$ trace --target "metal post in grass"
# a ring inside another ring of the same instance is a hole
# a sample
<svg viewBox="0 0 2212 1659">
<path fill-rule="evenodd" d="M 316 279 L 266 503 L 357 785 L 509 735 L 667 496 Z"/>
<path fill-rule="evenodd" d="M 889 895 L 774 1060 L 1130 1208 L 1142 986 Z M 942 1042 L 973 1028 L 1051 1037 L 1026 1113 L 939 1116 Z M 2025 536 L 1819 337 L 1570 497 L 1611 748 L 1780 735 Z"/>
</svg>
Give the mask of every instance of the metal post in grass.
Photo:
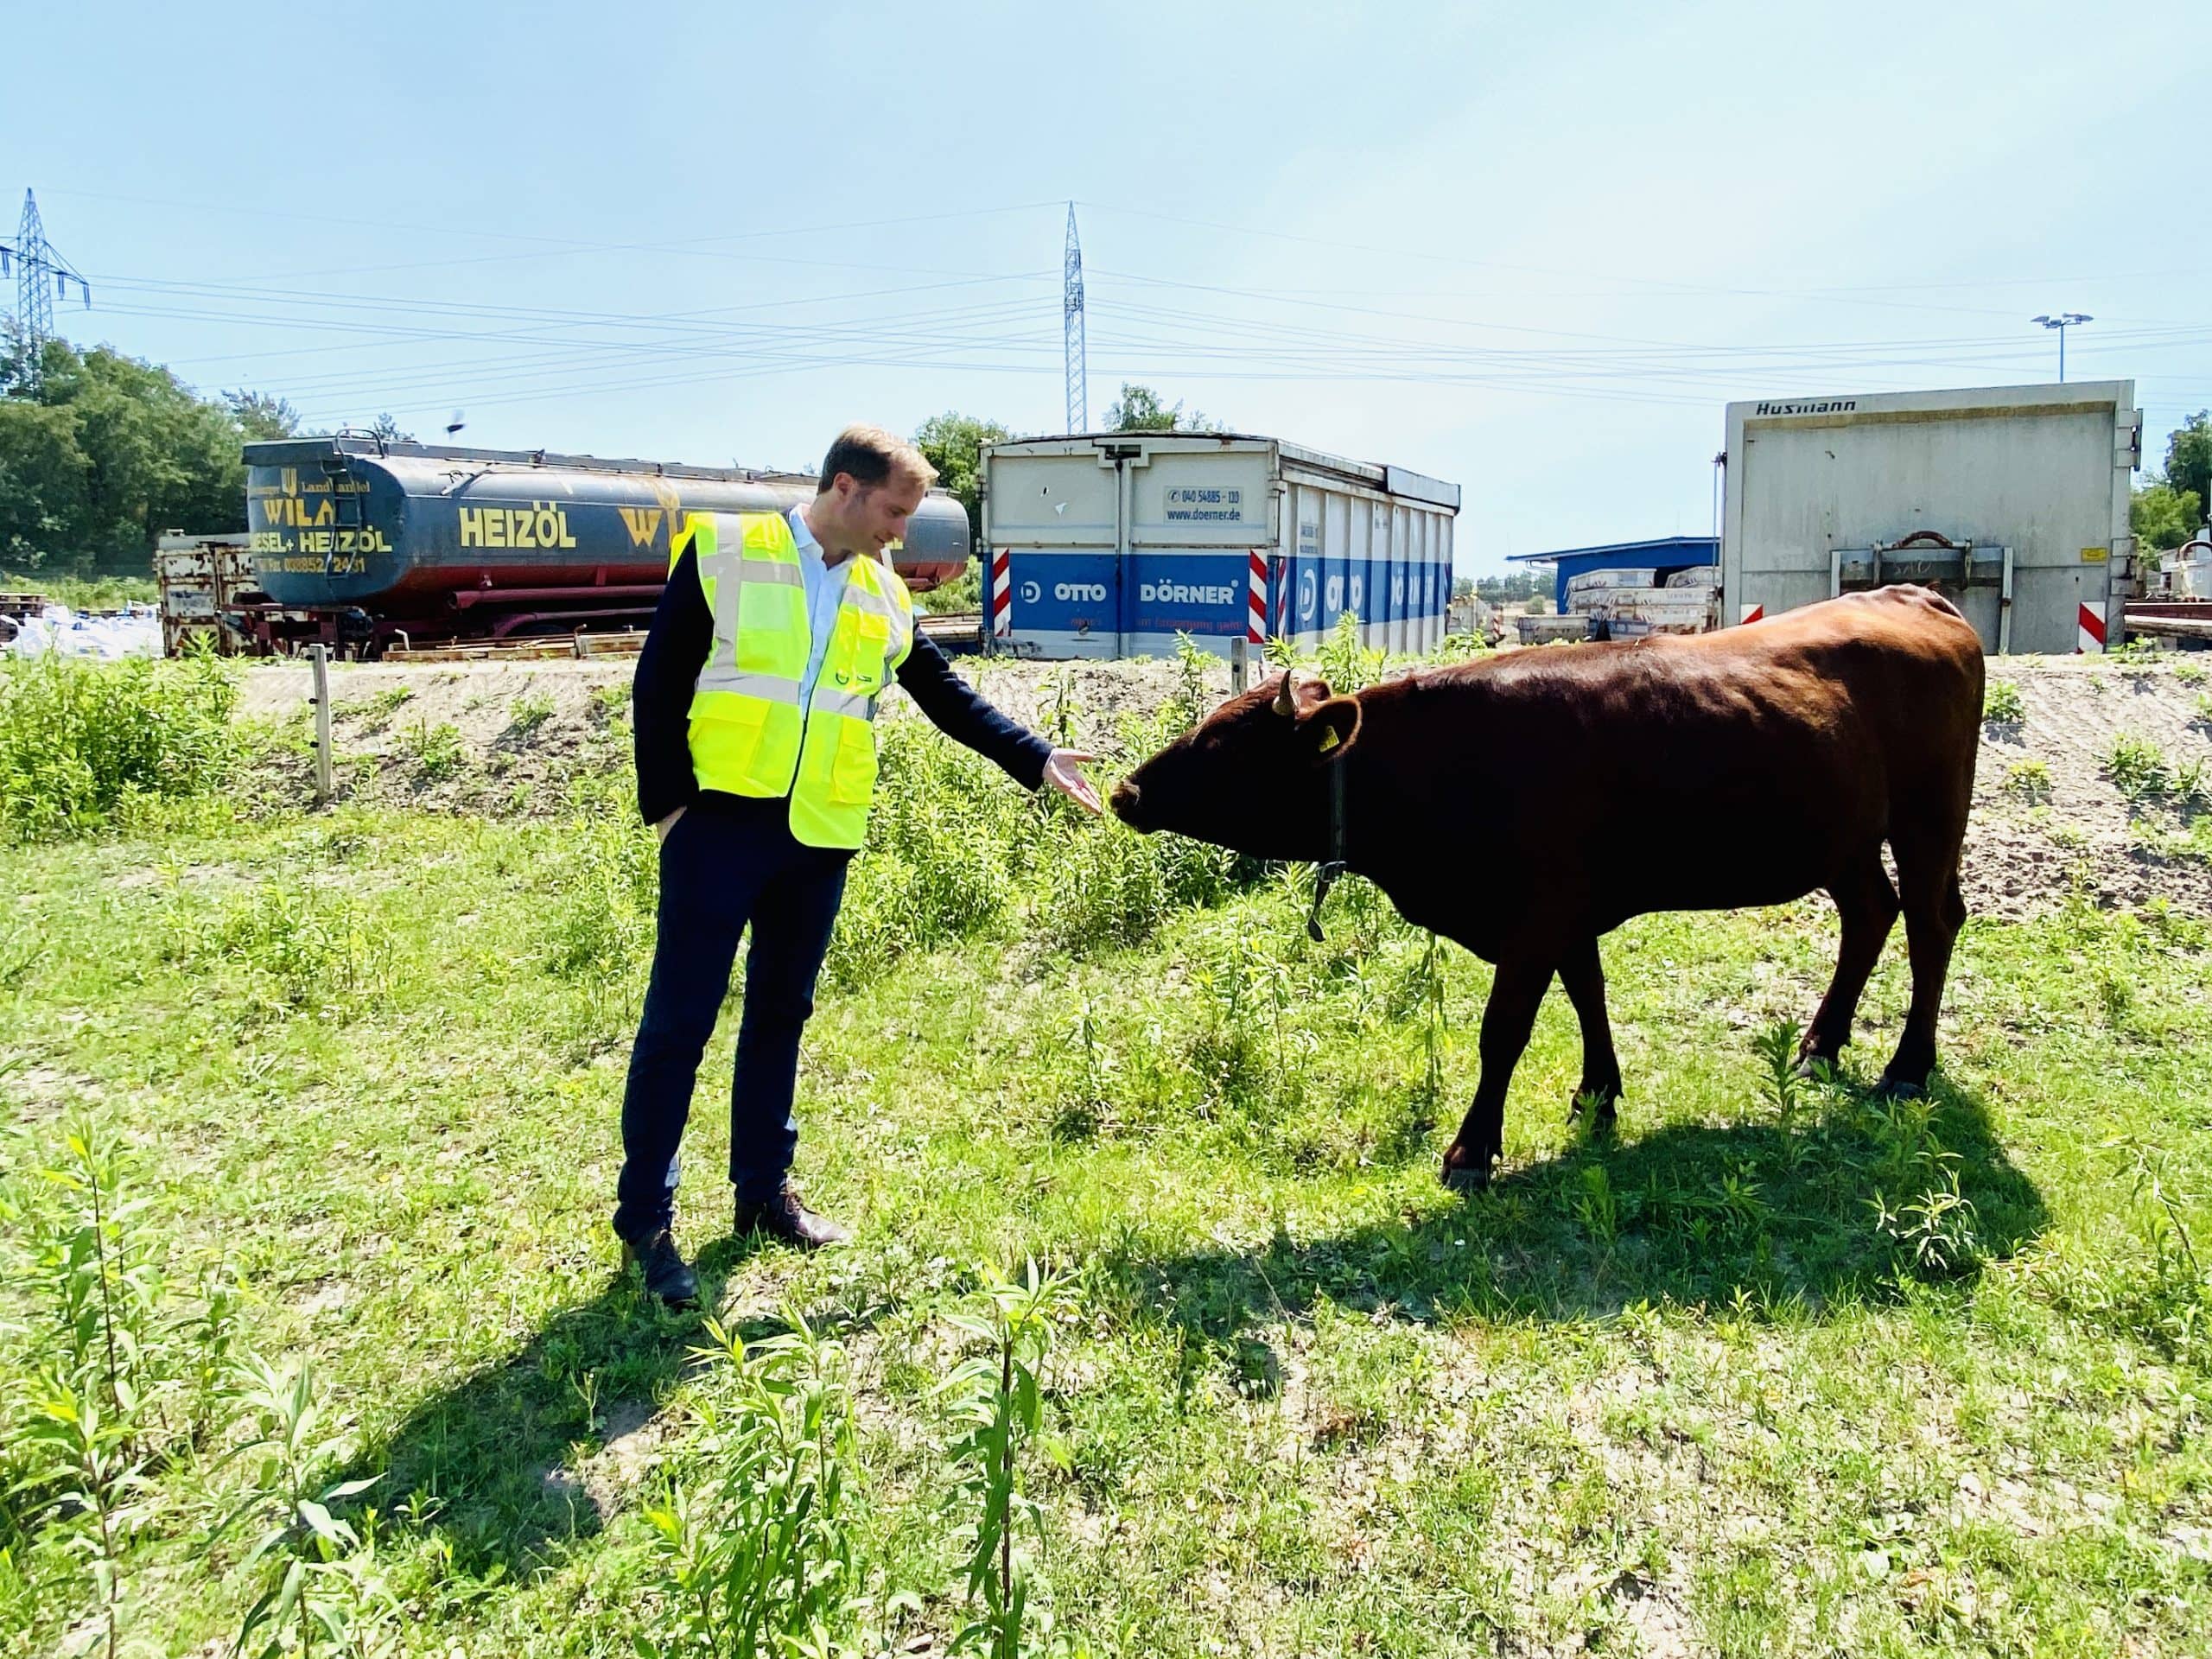
<svg viewBox="0 0 2212 1659">
<path fill-rule="evenodd" d="M 326 645 L 317 642 L 309 647 L 313 670 L 316 734 L 315 801 L 318 806 L 328 804 L 332 792 L 333 757 L 332 753 L 331 713 L 327 672 L 328 653 Z"/>
<path fill-rule="evenodd" d="M 1239 637 L 1230 640 L 1230 655 L 1232 694 L 1240 694 L 1246 690 L 1249 681 L 1249 645 L 1246 639 Z"/>
</svg>

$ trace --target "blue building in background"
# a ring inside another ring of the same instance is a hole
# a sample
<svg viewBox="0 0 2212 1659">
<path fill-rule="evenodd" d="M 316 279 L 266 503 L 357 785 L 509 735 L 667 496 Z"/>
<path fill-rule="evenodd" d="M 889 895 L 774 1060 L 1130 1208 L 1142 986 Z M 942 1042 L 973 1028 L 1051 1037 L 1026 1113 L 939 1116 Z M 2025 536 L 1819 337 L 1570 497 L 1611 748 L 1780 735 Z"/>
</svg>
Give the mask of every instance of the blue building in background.
<svg viewBox="0 0 2212 1659">
<path fill-rule="evenodd" d="M 1690 568 L 1719 565 L 1720 546 L 1718 537 L 1681 536 L 1510 556 L 1508 563 L 1550 563 L 1555 567 L 1555 608 L 1563 613 L 1567 610 L 1567 583 L 1574 577 L 1593 570 L 1624 569 L 1652 569 L 1660 585 L 1674 572 Z"/>
</svg>

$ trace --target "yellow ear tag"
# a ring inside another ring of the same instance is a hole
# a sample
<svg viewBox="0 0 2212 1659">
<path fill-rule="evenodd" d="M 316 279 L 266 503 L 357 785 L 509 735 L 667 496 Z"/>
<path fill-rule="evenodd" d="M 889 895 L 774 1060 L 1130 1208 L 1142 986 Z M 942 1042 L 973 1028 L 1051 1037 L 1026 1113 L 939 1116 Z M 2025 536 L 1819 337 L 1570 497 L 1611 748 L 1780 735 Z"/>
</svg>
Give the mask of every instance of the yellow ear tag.
<svg viewBox="0 0 2212 1659">
<path fill-rule="evenodd" d="M 1337 746 L 1339 741 L 1332 727 L 1324 726 L 1319 747 L 1320 753 L 1325 753 Z"/>
</svg>

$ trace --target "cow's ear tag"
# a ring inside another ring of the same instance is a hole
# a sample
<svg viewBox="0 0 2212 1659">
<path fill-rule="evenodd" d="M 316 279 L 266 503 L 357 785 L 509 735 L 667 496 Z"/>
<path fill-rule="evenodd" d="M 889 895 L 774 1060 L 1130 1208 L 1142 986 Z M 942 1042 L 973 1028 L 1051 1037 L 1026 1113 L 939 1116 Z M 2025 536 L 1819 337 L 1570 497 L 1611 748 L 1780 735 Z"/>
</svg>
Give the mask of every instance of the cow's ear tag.
<svg viewBox="0 0 2212 1659">
<path fill-rule="evenodd" d="M 1325 724 L 1322 728 L 1319 746 L 1319 752 L 1325 753 L 1332 750 L 1338 746 L 1339 740 L 1332 727 Z"/>
</svg>

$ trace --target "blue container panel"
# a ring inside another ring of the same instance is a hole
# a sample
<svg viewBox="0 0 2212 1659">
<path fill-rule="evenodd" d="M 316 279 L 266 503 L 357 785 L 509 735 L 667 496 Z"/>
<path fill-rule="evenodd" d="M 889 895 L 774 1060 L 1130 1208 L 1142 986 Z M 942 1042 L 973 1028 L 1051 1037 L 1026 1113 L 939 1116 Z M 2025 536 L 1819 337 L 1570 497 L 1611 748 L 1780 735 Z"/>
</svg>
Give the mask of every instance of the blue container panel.
<svg viewBox="0 0 2212 1659">
<path fill-rule="evenodd" d="M 1071 552 L 1015 550 L 1009 557 L 1011 625 L 1014 641 L 1048 656 L 1109 656 L 1115 653 L 1122 599 L 1119 559 L 1113 551 Z"/>
<path fill-rule="evenodd" d="M 1286 604 L 1284 631 L 1301 640 L 1319 632 L 1324 568 L 1318 550 L 1302 551 L 1291 562 L 1285 578 Z"/>
<path fill-rule="evenodd" d="M 1132 554 L 1123 599 L 1124 627 L 1132 655 L 1164 654 L 1173 650 L 1177 633 L 1187 632 L 1198 639 L 1230 639 L 1246 633 L 1249 607 L 1249 563 L 1247 551 L 1140 552 Z"/>
<path fill-rule="evenodd" d="M 1052 657 L 1159 656 L 1173 654 L 1179 634 L 1222 651 L 1249 626 L 1250 550 L 1141 550 L 1124 557 L 1108 550 L 1014 550 L 1009 556 L 1011 635 L 1017 649 Z M 1394 550 L 1387 517 L 1370 538 L 1367 503 L 1337 501 L 1318 504 L 1333 520 L 1297 526 L 1294 552 L 1269 552 L 1266 631 L 1310 650 L 1327 639 L 1345 613 L 1357 612 L 1364 643 L 1376 647 L 1420 649 L 1438 637 L 1450 594 L 1449 541 L 1434 521 L 1408 513 Z"/>
<path fill-rule="evenodd" d="M 1147 552 L 1132 555 L 1126 562 L 1112 551 L 1071 552 L 1015 550 L 1009 556 L 1010 627 L 1014 642 L 1046 655 L 1170 655 L 1182 633 L 1198 640 L 1224 642 L 1245 633 L 1249 610 L 1249 567 L 1248 552 Z"/>
</svg>

